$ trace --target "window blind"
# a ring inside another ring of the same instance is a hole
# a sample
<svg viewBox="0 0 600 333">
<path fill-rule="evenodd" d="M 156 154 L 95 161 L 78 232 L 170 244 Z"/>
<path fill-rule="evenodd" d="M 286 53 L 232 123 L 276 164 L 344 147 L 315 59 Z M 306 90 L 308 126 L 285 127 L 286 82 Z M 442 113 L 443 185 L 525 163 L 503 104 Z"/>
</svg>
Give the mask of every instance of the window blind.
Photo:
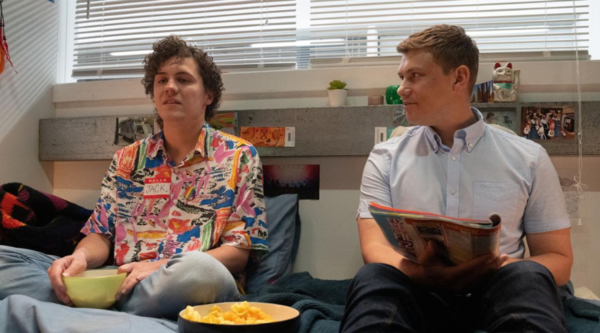
<svg viewBox="0 0 600 333">
<path fill-rule="evenodd" d="M 325 42 L 312 44 L 310 51 L 311 62 L 316 63 L 320 60 L 335 59 L 346 59 L 393 56 L 397 56 L 396 45 L 411 34 L 436 24 L 449 24 L 462 26 L 476 42 L 482 54 L 488 53 L 545 52 L 546 57 L 549 53 L 574 50 L 587 51 L 589 43 L 589 5 L 587 0 L 562 1 L 558 0 L 517 1 L 511 0 L 478 0 L 412 1 L 392 0 L 382 1 L 360 0 L 310 0 L 310 39 Z"/>
<path fill-rule="evenodd" d="M 142 60 L 152 49 L 152 44 L 158 40 L 171 34 L 175 34 L 207 51 L 222 69 L 242 69 L 296 68 L 296 0 L 234 0 L 202 1 L 180 0 L 76 0 L 73 78 L 80 79 L 114 78 L 138 76 L 142 73 Z"/>
<path fill-rule="evenodd" d="M 418 1 L 396 0 L 128 0 L 76 0 L 73 77 L 77 79 L 102 79 L 140 76 L 142 72 L 142 61 L 154 42 L 171 34 L 176 34 L 202 48 L 210 54 L 222 69 L 234 71 L 325 67 L 348 64 L 385 63 L 389 56 L 398 57 L 395 46 L 411 34 L 433 25 L 442 23 L 462 26 L 476 41 L 485 60 L 489 56 L 499 60 L 498 54 L 510 53 L 510 59 L 549 57 L 560 59 L 576 50 L 586 55 L 589 44 L 589 0 L 503 0 L 424 0 Z"/>
</svg>

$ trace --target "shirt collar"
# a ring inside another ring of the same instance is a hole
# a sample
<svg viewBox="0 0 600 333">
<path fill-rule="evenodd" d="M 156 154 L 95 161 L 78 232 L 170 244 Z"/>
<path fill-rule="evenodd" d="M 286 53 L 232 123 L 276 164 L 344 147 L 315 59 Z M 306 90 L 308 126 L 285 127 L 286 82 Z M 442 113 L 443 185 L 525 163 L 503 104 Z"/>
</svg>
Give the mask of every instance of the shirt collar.
<svg viewBox="0 0 600 333">
<path fill-rule="evenodd" d="M 466 132 L 465 140 L 468 152 L 470 153 L 474 148 L 483 136 L 484 132 L 485 126 L 481 112 L 477 109 L 472 107 L 471 110 L 476 118 L 478 119 L 477 122 L 462 130 Z"/>
<path fill-rule="evenodd" d="M 206 122 L 205 122 L 203 126 L 194 150 L 197 153 L 204 158 L 206 156 L 207 138 L 211 138 L 215 130 Z M 148 155 L 152 160 L 156 157 L 159 151 L 165 151 L 164 133 L 161 130 L 158 134 L 154 135 L 150 138 L 150 146 L 148 151 Z"/>
<path fill-rule="evenodd" d="M 441 141 L 439 135 L 429 126 L 425 126 L 424 129 L 425 134 L 426 138 L 430 145 L 432 149 L 435 153 L 439 153 L 438 152 L 441 147 Z"/>
<path fill-rule="evenodd" d="M 472 107 L 471 110 L 476 118 L 477 122 L 463 129 L 461 129 L 455 132 L 454 137 L 458 139 L 464 140 L 467 151 L 470 153 L 474 148 L 483 135 L 485 126 L 483 121 L 483 117 L 481 113 L 478 109 Z M 436 153 L 438 153 L 442 147 L 441 137 L 429 126 L 425 126 L 424 129 L 426 138 L 432 149 Z"/>
</svg>

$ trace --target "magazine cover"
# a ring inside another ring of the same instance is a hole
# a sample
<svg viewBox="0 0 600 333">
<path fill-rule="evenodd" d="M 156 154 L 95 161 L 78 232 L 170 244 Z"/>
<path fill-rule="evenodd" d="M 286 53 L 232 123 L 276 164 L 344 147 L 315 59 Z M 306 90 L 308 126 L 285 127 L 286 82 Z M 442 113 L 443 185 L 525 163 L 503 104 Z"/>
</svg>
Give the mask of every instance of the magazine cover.
<svg viewBox="0 0 600 333">
<path fill-rule="evenodd" d="M 396 209 L 380 205 L 372 202 L 368 209 L 392 246 L 406 258 L 416 262 L 419 255 L 425 248 L 426 242 L 432 240 L 437 242 L 448 260 L 455 264 L 459 264 L 489 253 L 498 253 L 501 222 L 500 215 L 492 214 L 489 219 L 485 220 L 462 219 L 423 212 L 418 212 Z"/>
</svg>

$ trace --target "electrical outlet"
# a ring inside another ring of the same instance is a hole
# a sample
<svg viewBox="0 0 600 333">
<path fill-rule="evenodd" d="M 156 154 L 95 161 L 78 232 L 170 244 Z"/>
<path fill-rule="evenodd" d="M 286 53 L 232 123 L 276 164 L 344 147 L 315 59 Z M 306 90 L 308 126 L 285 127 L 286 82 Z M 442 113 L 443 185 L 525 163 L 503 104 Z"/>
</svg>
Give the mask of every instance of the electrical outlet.
<svg viewBox="0 0 600 333">
<path fill-rule="evenodd" d="M 379 143 L 383 142 L 387 140 L 387 127 L 375 127 L 375 145 Z"/>
<path fill-rule="evenodd" d="M 284 146 L 287 147 L 295 147 L 295 127 L 286 127 L 285 130 L 285 141 Z"/>
</svg>

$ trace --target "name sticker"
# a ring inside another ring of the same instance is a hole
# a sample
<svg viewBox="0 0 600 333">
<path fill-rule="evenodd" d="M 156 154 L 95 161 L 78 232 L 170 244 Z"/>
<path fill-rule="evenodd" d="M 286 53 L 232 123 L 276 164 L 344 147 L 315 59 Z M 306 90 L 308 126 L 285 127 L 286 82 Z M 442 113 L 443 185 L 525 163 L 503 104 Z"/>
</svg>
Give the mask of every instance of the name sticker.
<svg viewBox="0 0 600 333">
<path fill-rule="evenodd" d="M 169 198 L 170 194 L 170 186 L 171 182 L 170 178 L 162 177 L 158 177 L 154 178 L 145 178 L 144 194 L 144 198 Z"/>
</svg>

